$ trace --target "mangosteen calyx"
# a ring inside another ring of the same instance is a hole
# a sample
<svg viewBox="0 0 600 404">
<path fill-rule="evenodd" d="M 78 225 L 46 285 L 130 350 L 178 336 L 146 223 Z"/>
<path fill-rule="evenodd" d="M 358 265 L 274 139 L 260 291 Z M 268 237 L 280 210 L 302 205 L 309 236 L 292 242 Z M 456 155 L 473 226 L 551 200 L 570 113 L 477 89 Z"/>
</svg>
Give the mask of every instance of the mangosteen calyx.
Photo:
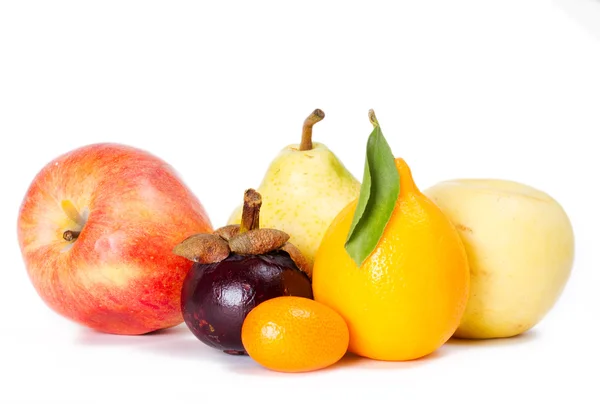
<svg viewBox="0 0 600 404">
<path fill-rule="evenodd" d="M 174 247 L 173 253 L 186 258 L 194 262 L 203 264 L 216 263 L 225 260 L 230 254 L 247 255 L 260 255 L 279 250 L 286 252 L 300 270 L 310 278 L 312 277 L 311 268 L 307 261 L 298 248 L 288 241 L 291 236 L 280 230 L 268 228 L 259 228 L 259 214 L 262 201 L 260 194 L 252 188 L 245 190 L 241 225 L 227 225 L 216 230 L 212 233 L 203 233 L 192 235 L 181 242 Z"/>
</svg>

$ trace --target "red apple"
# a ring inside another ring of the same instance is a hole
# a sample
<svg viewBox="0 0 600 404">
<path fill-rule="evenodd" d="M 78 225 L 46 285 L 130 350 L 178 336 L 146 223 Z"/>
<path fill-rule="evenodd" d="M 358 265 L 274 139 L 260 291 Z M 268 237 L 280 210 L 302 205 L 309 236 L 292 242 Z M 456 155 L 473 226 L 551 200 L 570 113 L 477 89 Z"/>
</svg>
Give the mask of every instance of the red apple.
<svg viewBox="0 0 600 404">
<path fill-rule="evenodd" d="M 189 261 L 172 253 L 173 247 L 192 234 L 212 231 L 212 225 L 201 203 L 181 180 L 173 169 L 162 160 L 142 150 L 118 144 L 93 144 L 69 152 L 50 162 L 36 175 L 24 198 L 18 216 L 18 237 L 23 259 L 31 281 L 40 296 L 50 308 L 73 321 L 103 332 L 117 334 L 141 334 L 177 325 L 183 321 L 180 305 L 182 282 L 191 266 Z"/>
</svg>

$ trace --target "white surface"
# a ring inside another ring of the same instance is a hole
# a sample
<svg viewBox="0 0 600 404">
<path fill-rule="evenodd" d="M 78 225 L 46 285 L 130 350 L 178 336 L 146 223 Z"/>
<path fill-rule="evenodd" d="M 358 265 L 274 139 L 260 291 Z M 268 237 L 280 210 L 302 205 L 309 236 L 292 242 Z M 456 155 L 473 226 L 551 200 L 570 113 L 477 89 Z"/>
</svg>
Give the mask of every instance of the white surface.
<svg viewBox="0 0 600 404">
<path fill-rule="evenodd" d="M 3 267 L 0 283 L 0 403 L 167 403 L 331 401 L 351 397 L 370 402 L 539 402 L 552 398 L 564 402 L 600 403 L 597 379 L 599 316 L 598 201 L 598 148 L 592 145 L 600 133 L 600 35 L 600 3 L 592 1 L 509 0 L 501 2 L 466 1 L 387 2 L 263 2 L 41 2 L 17 1 L 0 3 L 0 134 L 3 140 L 1 166 L 3 188 L 0 215 Z M 315 129 L 315 140 L 328 144 L 358 178 L 362 178 L 364 147 L 370 128 L 366 111 L 373 107 L 395 154 L 406 158 L 421 189 L 451 177 L 499 177 L 525 182 L 548 192 L 561 202 L 571 217 L 576 233 L 576 265 L 559 304 L 534 330 L 516 339 L 471 343 L 451 341 L 429 358 L 405 364 L 349 359 L 325 371 L 289 376 L 263 370 L 248 358 L 230 357 L 205 347 L 182 326 L 161 334 L 136 337 L 101 336 L 54 315 L 39 299 L 28 280 L 16 240 L 17 209 L 32 177 L 47 161 L 77 146 L 100 141 L 117 141 L 149 150 L 174 165 L 207 208 L 214 225 L 222 226 L 246 187 L 257 186 L 270 159 L 287 143 L 297 143 L 303 118 L 318 106 L 328 115 Z"/>
</svg>

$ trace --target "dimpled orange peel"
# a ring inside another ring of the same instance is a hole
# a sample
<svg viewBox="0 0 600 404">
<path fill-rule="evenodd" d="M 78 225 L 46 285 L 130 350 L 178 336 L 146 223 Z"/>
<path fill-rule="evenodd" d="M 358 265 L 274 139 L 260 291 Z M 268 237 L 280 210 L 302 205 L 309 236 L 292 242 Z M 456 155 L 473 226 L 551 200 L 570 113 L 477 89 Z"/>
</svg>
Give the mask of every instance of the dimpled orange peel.
<svg viewBox="0 0 600 404">
<path fill-rule="evenodd" d="M 359 198 L 341 211 L 330 225 L 317 252 L 313 272 L 313 293 L 316 300 L 332 308 L 346 320 L 350 331 L 349 351 L 361 356 L 380 360 L 399 361 L 416 359 L 434 352 L 448 340 L 457 328 L 465 309 L 469 293 L 469 268 L 464 246 L 455 227 L 436 205 L 422 193 L 414 183 L 410 168 L 402 158 L 395 159 L 371 109 L 369 115 L 374 128 L 368 140 L 363 184 Z"/>
<path fill-rule="evenodd" d="M 250 357 L 263 366 L 271 370 L 290 373 L 314 371 L 330 366 L 340 360 L 347 351 L 349 338 L 347 325 L 341 316 L 330 308 L 311 299 L 295 296 L 283 296 L 270 299 L 258 305 L 247 315 L 242 328 L 242 341 Z"/>
</svg>

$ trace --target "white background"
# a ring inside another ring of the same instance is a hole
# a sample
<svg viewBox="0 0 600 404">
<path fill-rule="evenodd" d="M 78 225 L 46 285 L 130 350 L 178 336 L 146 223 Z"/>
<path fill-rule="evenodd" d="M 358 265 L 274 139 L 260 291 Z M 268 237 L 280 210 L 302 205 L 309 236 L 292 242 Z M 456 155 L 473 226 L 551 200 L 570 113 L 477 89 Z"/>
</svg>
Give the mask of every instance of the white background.
<svg viewBox="0 0 600 404">
<path fill-rule="evenodd" d="M 99 2 L 67 1 L 3 1 L 0 5 L 0 118 L 2 191 L 0 215 L 2 250 L 0 289 L 0 403 L 115 403 L 316 402 L 357 398 L 363 402 L 540 402 L 554 397 L 563 402 L 600 403 L 598 383 L 599 282 L 598 235 L 598 137 L 600 133 L 600 3 L 592 0 L 418 1 L 274 2 L 258 1 L 106 1 Z M 50 311 L 37 296 L 26 275 L 15 236 L 18 207 L 33 176 L 51 159 L 76 147 L 95 142 L 115 141 L 146 149 L 171 163 L 201 200 L 215 226 L 222 226 L 246 187 L 257 187 L 270 160 L 287 144 L 298 142 L 302 120 L 316 107 L 324 109 L 327 118 L 315 127 L 315 140 L 325 142 L 358 178 L 362 178 L 364 148 L 370 129 L 366 111 L 374 107 L 392 150 L 411 165 L 416 182 L 423 190 L 441 180 L 458 177 L 497 177 L 528 183 L 553 195 L 570 214 L 576 235 L 576 261 L 570 281 L 554 310 L 533 330 L 518 338 L 468 343 L 451 340 L 432 356 L 411 363 L 386 363 L 350 358 L 327 370 L 301 375 L 286 375 L 264 370 L 249 358 L 231 357 L 201 345 L 183 326 L 156 335 L 136 337 L 104 336 L 73 324 Z"/>
</svg>

